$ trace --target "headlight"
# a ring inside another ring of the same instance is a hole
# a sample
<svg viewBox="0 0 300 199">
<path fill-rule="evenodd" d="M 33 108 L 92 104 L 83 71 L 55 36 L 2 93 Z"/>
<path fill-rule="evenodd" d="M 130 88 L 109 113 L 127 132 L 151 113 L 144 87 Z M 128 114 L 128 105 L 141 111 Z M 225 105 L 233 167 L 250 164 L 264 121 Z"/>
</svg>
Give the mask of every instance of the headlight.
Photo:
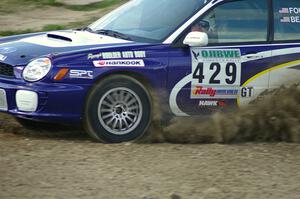
<svg viewBox="0 0 300 199">
<path fill-rule="evenodd" d="M 38 81 L 45 77 L 49 72 L 52 66 L 51 61 L 49 58 L 41 58 L 34 60 L 31 62 L 24 68 L 23 73 L 23 78 L 27 81 L 33 82 Z"/>
</svg>

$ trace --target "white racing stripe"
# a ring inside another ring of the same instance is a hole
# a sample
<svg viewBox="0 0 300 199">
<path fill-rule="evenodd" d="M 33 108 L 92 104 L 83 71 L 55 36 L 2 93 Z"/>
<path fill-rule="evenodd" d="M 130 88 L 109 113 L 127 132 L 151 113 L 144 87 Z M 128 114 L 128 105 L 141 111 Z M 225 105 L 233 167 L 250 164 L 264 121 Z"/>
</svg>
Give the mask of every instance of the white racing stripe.
<svg viewBox="0 0 300 199">
<path fill-rule="evenodd" d="M 300 47 L 295 47 L 293 48 L 287 48 L 275 50 L 266 51 L 260 52 L 256 54 L 254 54 L 260 58 L 248 58 L 246 57 L 250 55 L 246 55 L 242 56 L 242 62 L 254 61 L 256 60 L 268 58 L 276 56 L 279 56 L 291 54 L 295 54 L 300 53 Z M 299 43 L 298 45 L 300 45 Z"/>
<path fill-rule="evenodd" d="M 176 84 L 171 92 L 169 100 L 169 104 L 172 111 L 175 115 L 180 116 L 190 116 L 184 112 L 178 107 L 177 100 L 177 96 L 181 89 L 190 82 L 191 82 L 192 78 L 192 74 L 189 74 L 181 80 Z"/>
</svg>

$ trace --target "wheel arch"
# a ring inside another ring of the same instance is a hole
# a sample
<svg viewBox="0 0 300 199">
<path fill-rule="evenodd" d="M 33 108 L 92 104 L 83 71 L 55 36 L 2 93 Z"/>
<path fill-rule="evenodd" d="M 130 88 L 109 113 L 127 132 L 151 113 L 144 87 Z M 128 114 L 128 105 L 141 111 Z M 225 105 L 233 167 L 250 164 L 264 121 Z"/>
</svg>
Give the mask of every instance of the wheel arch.
<svg viewBox="0 0 300 199">
<path fill-rule="evenodd" d="M 98 84 L 99 83 L 107 78 L 117 75 L 122 75 L 130 77 L 142 84 L 145 88 L 149 90 L 149 92 L 154 88 L 152 84 L 149 82 L 151 82 L 149 78 L 148 78 L 144 75 L 139 72 L 131 71 L 127 71 L 119 70 L 117 71 L 109 71 L 105 73 L 104 73 L 97 77 L 93 84 L 94 85 Z"/>
</svg>

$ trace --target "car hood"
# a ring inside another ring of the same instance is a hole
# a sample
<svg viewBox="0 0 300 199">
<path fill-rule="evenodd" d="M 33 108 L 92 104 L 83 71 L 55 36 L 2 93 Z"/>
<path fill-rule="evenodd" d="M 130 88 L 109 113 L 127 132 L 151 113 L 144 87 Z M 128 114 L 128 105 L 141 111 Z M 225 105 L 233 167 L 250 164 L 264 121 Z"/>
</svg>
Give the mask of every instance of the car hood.
<svg viewBox="0 0 300 199">
<path fill-rule="evenodd" d="M 8 64 L 15 66 L 20 65 L 26 65 L 31 60 L 38 57 L 54 54 L 74 51 L 90 49 L 99 47 L 121 45 L 119 44 L 133 43 L 130 41 L 124 40 L 112 37 L 96 34 L 85 31 L 73 31 L 59 31 L 44 33 L 34 36 L 30 36 L 5 43 L 0 44 L 0 62 Z"/>
</svg>

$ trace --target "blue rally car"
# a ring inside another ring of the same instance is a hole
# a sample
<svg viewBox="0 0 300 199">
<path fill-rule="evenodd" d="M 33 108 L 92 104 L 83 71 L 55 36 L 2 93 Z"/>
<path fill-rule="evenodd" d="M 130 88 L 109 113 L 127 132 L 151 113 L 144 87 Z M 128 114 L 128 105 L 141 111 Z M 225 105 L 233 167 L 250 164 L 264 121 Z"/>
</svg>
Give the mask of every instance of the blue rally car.
<svg viewBox="0 0 300 199">
<path fill-rule="evenodd" d="M 157 96 L 160 106 L 168 113 L 178 116 L 205 115 L 249 104 L 268 90 L 299 82 L 300 72 L 300 0 L 132 0 L 84 29 L 29 34 L 0 38 L 0 110 L 12 114 L 23 124 L 28 120 L 35 121 L 58 122 L 68 124 L 83 124 L 87 132 L 96 140 L 112 143 L 136 140 L 143 136 L 152 119 L 153 96 Z"/>
</svg>

